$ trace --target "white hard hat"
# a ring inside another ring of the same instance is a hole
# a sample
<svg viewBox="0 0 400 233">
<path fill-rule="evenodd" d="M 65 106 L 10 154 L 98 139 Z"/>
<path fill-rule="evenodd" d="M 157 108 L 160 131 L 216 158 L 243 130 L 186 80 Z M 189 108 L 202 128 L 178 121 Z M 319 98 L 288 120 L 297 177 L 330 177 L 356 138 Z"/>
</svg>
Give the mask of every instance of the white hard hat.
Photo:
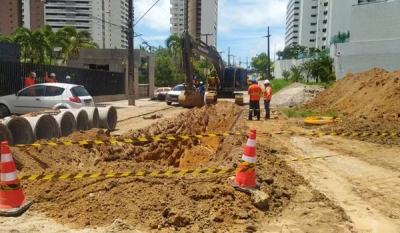
<svg viewBox="0 0 400 233">
<path fill-rule="evenodd" d="M 56 76 L 55 73 L 51 73 L 50 76 L 51 77 L 55 77 Z"/>
<path fill-rule="evenodd" d="M 71 79 L 71 77 L 70 76 L 66 76 L 66 79 Z"/>
<path fill-rule="evenodd" d="M 31 75 L 34 77 L 36 77 L 36 73 L 35 72 L 31 72 Z"/>
<path fill-rule="evenodd" d="M 201 82 L 200 80 L 200 84 L 203 84 L 202 80 Z"/>
<path fill-rule="evenodd" d="M 265 80 L 264 82 L 264 86 L 266 84 L 270 84 L 270 81 L 269 80 Z"/>
</svg>

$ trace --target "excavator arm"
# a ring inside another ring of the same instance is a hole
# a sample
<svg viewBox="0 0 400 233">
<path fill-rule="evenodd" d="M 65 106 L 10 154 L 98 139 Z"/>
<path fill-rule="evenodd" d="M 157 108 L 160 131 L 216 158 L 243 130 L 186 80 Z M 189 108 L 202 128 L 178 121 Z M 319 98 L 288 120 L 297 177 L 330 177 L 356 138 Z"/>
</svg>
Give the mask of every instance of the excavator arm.
<svg viewBox="0 0 400 233">
<path fill-rule="evenodd" d="M 192 39 L 188 32 L 183 32 L 181 40 L 182 49 L 183 67 L 186 74 L 186 79 L 187 91 L 194 90 L 193 83 L 193 77 L 194 75 L 192 59 L 193 57 L 193 53 L 202 56 L 206 59 L 210 61 L 213 65 L 216 71 L 217 75 L 220 80 L 223 80 L 223 74 L 224 67 L 222 59 L 220 55 L 217 50 L 203 42 L 199 40 Z M 218 82 L 217 83 L 219 86 Z"/>
</svg>

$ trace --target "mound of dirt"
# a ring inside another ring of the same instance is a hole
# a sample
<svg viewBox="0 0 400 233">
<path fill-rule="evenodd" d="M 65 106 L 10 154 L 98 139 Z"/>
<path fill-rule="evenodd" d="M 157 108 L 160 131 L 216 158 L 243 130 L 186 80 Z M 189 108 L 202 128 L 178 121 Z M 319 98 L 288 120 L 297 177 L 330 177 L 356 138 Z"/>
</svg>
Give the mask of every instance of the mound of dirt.
<svg viewBox="0 0 400 233">
<path fill-rule="evenodd" d="M 294 83 L 284 88 L 277 93 L 273 95 L 271 102 L 271 106 L 284 107 L 303 105 L 314 98 L 317 94 L 324 90 L 324 87 L 318 86 L 312 86 L 306 85 L 299 83 Z"/>
<path fill-rule="evenodd" d="M 303 198 L 297 191 L 300 186 L 304 187 L 308 185 L 304 179 L 283 163 L 278 166 L 270 165 L 257 172 L 257 178 L 262 190 L 269 195 L 268 208 L 259 211 L 252 203 L 251 196 L 234 190 L 230 184 L 232 174 L 219 175 L 215 174 L 208 175 L 204 174 L 177 176 L 110 178 L 34 181 L 22 181 L 25 195 L 36 202 L 29 210 L 43 213 L 59 222 L 72 227 L 99 227 L 122 224 L 124 229 L 163 232 L 221 232 L 254 232 L 270 218 L 278 216 L 293 199 Z M 228 137 L 162 141 L 138 145 L 127 144 L 77 145 L 52 147 L 47 146 L 23 148 L 11 148 L 21 175 L 41 174 L 133 172 L 180 168 L 232 168 L 237 166 L 242 155 L 246 140 L 246 135 Z M 129 132 L 125 137 L 142 137 L 227 132 L 241 108 L 230 102 L 220 102 L 216 105 L 195 108 L 172 119 L 168 119 L 161 123 L 156 123 L 144 129 Z M 103 130 L 94 129 L 86 132 L 77 132 L 66 138 L 56 139 L 61 141 L 80 140 L 111 139 Z M 260 162 L 276 160 L 277 151 L 260 144 L 257 155 Z M 326 197 L 316 192 L 309 201 L 315 204 L 322 202 L 331 203 Z M 339 217 L 333 221 L 340 222 L 348 220 L 342 209 L 329 210 Z M 240 117 L 236 127 L 237 131 L 248 131 L 244 119 Z M 313 221 L 322 222 L 326 220 L 314 218 Z"/>
<path fill-rule="evenodd" d="M 372 119 L 376 118 L 385 119 L 400 120 L 400 103 L 399 99 L 400 95 L 400 71 L 388 72 L 382 69 L 376 68 L 366 72 L 355 74 L 349 73 L 342 79 L 335 83 L 332 87 L 317 95 L 316 98 L 311 101 L 307 104 L 307 107 L 316 109 L 321 112 L 333 110 L 336 111 L 344 116 L 361 118 L 366 119 Z"/>
</svg>

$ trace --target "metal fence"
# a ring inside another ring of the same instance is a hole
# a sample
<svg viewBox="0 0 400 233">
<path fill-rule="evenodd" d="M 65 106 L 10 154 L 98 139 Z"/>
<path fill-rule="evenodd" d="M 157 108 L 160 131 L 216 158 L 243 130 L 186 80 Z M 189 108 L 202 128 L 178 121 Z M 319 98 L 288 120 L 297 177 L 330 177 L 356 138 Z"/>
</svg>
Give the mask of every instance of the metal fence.
<svg viewBox="0 0 400 233">
<path fill-rule="evenodd" d="M 20 46 L 16 44 L 10 43 L 0 42 L 0 61 L 6 61 L 19 62 L 20 60 Z"/>
<path fill-rule="evenodd" d="M 57 82 L 64 82 L 67 75 L 71 76 L 73 84 L 83 85 L 89 93 L 93 96 L 125 94 L 125 73 L 94 70 L 59 66 L 43 65 L 27 63 L 13 62 L 8 62 L 0 61 L 0 94 L 1 96 L 15 93 L 24 87 L 24 81 L 31 71 L 35 72 L 37 76 L 35 83 L 41 83 L 45 82 L 45 73 L 48 72 L 48 74 L 55 73 L 57 77 Z"/>
</svg>

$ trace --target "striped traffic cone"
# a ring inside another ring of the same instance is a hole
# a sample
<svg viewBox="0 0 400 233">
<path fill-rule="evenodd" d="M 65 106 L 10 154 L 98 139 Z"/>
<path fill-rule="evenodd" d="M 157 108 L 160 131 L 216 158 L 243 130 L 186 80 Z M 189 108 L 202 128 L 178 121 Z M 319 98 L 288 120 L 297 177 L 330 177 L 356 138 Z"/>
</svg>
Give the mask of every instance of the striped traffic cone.
<svg viewBox="0 0 400 233">
<path fill-rule="evenodd" d="M 237 173 L 232 186 L 241 191 L 250 192 L 256 189 L 259 189 L 259 185 L 256 182 L 255 164 L 256 162 L 256 130 L 252 129 L 249 135 L 244 151 L 241 163 L 238 168 L 245 169 L 249 169 L 242 172 Z M 250 164 L 241 164 L 245 161 Z"/>
<path fill-rule="evenodd" d="M 0 193 L 0 216 L 16 216 L 20 215 L 26 211 L 33 203 L 33 201 L 27 200 L 24 195 L 22 189 L 18 176 L 12 155 L 7 141 L 3 141 L 1 144 L 1 170 Z"/>
</svg>

